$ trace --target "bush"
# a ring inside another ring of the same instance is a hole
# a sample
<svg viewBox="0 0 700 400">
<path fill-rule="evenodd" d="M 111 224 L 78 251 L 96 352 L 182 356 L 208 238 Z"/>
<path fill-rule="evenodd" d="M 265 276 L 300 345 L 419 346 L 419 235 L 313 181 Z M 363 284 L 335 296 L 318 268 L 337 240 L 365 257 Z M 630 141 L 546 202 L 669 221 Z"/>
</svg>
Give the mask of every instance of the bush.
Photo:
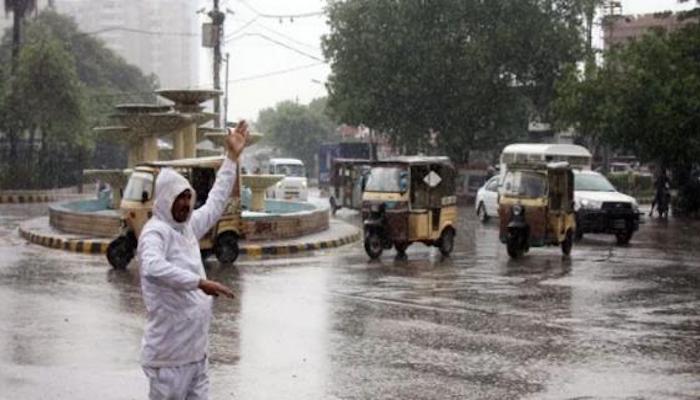
<svg viewBox="0 0 700 400">
<path fill-rule="evenodd" d="M 621 192 L 636 198 L 646 198 L 654 196 L 653 177 L 649 175 L 631 172 L 629 173 L 608 174 L 607 179 Z"/>
</svg>

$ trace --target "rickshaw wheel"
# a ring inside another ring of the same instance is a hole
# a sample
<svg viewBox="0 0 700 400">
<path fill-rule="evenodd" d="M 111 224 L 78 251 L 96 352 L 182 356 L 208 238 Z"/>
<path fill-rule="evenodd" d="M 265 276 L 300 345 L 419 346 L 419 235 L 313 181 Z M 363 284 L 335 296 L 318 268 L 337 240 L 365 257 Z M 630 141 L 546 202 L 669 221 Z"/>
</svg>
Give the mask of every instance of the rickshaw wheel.
<svg viewBox="0 0 700 400">
<path fill-rule="evenodd" d="M 127 234 L 119 236 L 110 243 L 107 249 L 107 253 L 106 254 L 108 261 L 113 268 L 118 269 L 125 269 L 135 254 L 136 244 L 136 240 L 132 232 Z"/>
<path fill-rule="evenodd" d="M 238 235 L 234 232 L 225 232 L 217 236 L 214 252 L 218 261 L 223 264 L 227 264 L 235 262 L 239 254 Z"/>
<path fill-rule="evenodd" d="M 510 257 L 514 259 L 518 258 L 522 256 L 524 252 L 524 250 L 520 244 L 521 240 L 519 235 L 515 235 L 509 234 L 506 245 L 507 245 L 507 252 Z"/>
<path fill-rule="evenodd" d="M 615 234 L 617 243 L 619 245 L 625 245 L 629 243 L 632 237 L 632 231 L 624 231 L 626 232 L 617 233 Z"/>
<path fill-rule="evenodd" d="M 380 257 L 383 251 L 383 246 L 382 241 L 378 233 L 372 232 L 365 237 L 364 246 L 366 252 L 368 256 L 372 259 L 376 259 Z"/>
<path fill-rule="evenodd" d="M 395 242 L 394 244 L 395 250 L 396 248 L 397 253 L 404 254 L 409 245 L 409 243 L 407 242 Z"/>
<path fill-rule="evenodd" d="M 562 251 L 563 254 L 568 256 L 571 252 L 573 244 L 573 235 L 571 231 L 571 230 L 567 231 L 567 232 L 565 240 L 561 243 L 561 247 Z"/>
<path fill-rule="evenodd" d="M 336 201 L 335 197 L 332 196 L 329 198 L 330 208 L 331 212 L 333 216 L 335 216 L 337 211 L 339 208 L 337 205 L 337 199 Z"/>
<path fill-rule="evenodd" d="M 441 235 L 439 245 L 439 249 L 443 256 L 448 257 L 453 250 L 454 246 L 454 230 L 450 228 L 446 228 Z"/>
</svg>

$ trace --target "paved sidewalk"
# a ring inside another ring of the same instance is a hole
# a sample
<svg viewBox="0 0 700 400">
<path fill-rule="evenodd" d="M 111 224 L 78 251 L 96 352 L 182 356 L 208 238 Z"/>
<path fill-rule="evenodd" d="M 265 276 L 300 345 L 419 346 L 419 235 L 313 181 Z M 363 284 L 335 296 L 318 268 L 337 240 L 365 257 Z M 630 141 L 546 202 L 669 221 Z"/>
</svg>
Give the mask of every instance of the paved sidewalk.
<svg viewBox="0 0 700 400">
<path fill-rule="evenodd" d="M 329 222 L 329 229 L 322 232 L 293 239 L 272 241 L 241 241 L 240 246 L 240 255 L 256 258 L 267 256 L 285 255 L 336 247 L 355 242 L 361 240 L 361 230 L 352 224 L 332 218 Z M 30 242 L 47 247 L 88 254 L 105 254 L 111 239 L 89 237 L 82 235 L 61 232 L 49 226 L 49 218 L 45 216 L 28 220 L 20 224 L 19 234 Z"/>
</svg>

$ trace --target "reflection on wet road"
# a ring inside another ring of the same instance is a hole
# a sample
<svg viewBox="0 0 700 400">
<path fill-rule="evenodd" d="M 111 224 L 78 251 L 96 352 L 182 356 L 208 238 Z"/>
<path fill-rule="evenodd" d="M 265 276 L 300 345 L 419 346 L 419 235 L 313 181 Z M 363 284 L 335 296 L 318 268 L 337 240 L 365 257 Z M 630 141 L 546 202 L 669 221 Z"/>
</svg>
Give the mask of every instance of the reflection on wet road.
<svg viewBox="0 0 700 400">
<path fill-rule="evenodd" d="M 377 262 L 369 262 L 359 244 L 299 258 L 241 262 L 235 267 L 222 267 L 212 260 L 208 264 L 209 275 L 230 285 L 240 294 L 234 301 L 216 300 L 210 354 L 213 397 L 250 399 L 483 398 L 490 399 L 635 398 L 674 399 L 696 398 L 700 392 L 700 223 L 647 222 L 628 247 L 617 247 L 609 236 L 591 236 L 576 244 L 571 259 L 562 258 L 559 248 L 532 249 L 522 260 L 511 261 L 497 238 L 497 224 L 481 225 L 465 207 L 453 257 L 442 260 L 438 252 L 418 244 L 409 248 L 407 260 L 395 260 L 389 251 Z M 102 257 L 76 255 L 26 244 L 13 230 L 21 219 L 42 213 L 46 206 L 0 206 L 0 388 L 0 398 L 140 399 L 145 397 L 146 383 L 137 361 L 144 320 L 136 266 L 124 272 L 110 271 Z"/>
</svg>

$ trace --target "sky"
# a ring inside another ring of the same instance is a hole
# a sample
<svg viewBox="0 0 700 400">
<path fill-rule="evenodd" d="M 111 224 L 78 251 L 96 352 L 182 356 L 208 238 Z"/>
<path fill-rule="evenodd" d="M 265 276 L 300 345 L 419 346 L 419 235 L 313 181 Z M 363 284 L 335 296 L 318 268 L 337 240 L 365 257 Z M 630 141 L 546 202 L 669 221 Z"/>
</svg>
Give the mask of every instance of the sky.
<svg viewBox="0 0 700 400">
<path fill-rule="evenodd" d="M 225 53 L 230 54 L 228 88 L 229 97 L 228 108 L 228 120 L 248 119 L 257 120 L 259 110 L 275 106 L 279 101 L 291 100 L 307 105 L 312 99 L 327 95 L 324 84 L 330 72 L 329 66 L 322 61 L 321 36 L 329 32 L 324 15 L 300 17 L 301 14 L 322 12 L 326 0 L 220 0 L 222 10 L 228 9 L 225 27 Z M 679 5 L 676 0 L 621 0 L 624 14 L 637 14 L 668 10 L 681 10 L 693 7 L 694 3 Z M 212 87 L 211 50 L 203 49 L 200 53 L 200 78 L 199 87 Z M 211 7 L 212 0 L 200 0 L 201 7 Z M 225 78 L 226 70 L 225 63 L 222 72 L 222 88 Z M 199 22 L 207 22 L 209 18 L 201 14 Z M 295 18 L 288 18 L 293 15 L 299 16 Z"/>
</svg>

